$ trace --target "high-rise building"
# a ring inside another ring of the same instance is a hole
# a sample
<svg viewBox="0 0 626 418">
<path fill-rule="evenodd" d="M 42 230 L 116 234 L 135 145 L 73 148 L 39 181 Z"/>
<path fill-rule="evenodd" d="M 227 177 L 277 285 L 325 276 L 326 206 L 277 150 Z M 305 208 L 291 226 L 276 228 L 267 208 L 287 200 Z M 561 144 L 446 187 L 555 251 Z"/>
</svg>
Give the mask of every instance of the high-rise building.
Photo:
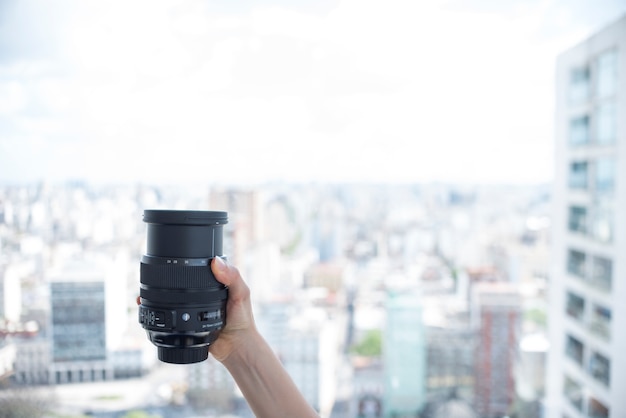
<svg viewBox="0 0 626 418">
<path fill-rule="evenodd" d="M 626 417 L 626 279 L 626 151 L 626 15 L 616 21 L 560 55 L 557 60 L 556 87 L 555 169 L 552 267 L 549 300 L 549 332 L 551 345 L 548 360 L 546 414 L 547 418 Z"/>
<path fill-rule="evenodd" d="M 521 294 L 515 285 L 509 282 L 485 282 L 474 284 L 472 291 L 472 319 L 473 327 L 478 330 L 478 339 L 475 354 L 475 408 L 480 417 L 493 418 L 505 416 L 509 413 L 515 400 L 515 380 L 514 376 L 521 321 Z"/>
<path fill-rule="evenodd" d="M 420 296 L 414 291 L 395 289 L 389 291 L 386 302 L 387 316 L 383 347 L 384 387 L 383 403 L 384 417 L 416 417 L 425 404 L 426 392 L 426 343 Z"/>
<path fill-rule="evenodd" d="M 228 224 L 224 229 L 224 255 L 228 256 L 230 262 L 238 266 L 242 270 L 246 263 L 246 254 L 250 249 L 254 245 L 259 241 L 262 233 L 260 197 L 258 191 L 243 189 L 224 189 L 216 188 L 211 190 L 209 200 L 209 210 L 228 211 Z"/>
<path fill-rule="evenodd" d="M 50 283 L 51 361 L 49 377 L 51 383 L 71 383 L 112 379 L 114 375 L 113 365 L 109 357 L 110 351 L 116 348 L 126 327 L 126 321 L 120 319 L 123 315 L 126 305 L 121 295 L 125 294 L 120 286 L 123 282 L 112 267 L 113 261 L 96 257 L 86 257 L 83 259 L 70 261 L 59 271 L 52 275 Z"/>
</svg>

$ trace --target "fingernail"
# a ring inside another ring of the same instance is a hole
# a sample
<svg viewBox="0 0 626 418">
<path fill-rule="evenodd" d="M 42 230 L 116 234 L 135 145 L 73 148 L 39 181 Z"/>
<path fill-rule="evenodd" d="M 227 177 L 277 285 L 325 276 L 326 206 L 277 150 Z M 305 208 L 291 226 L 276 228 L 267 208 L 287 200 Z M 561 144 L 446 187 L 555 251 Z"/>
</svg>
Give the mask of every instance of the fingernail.
<svg viewBox="0 0 626 418">
<path fill-rule="evenodd" d="M 217 269 L 221 271 L 225 271 L 226 267 L 226 265 L 224 261 L 221 257 L 217 256 L 215 258 L 215 262 L 214 264 Z"/>
</svg>

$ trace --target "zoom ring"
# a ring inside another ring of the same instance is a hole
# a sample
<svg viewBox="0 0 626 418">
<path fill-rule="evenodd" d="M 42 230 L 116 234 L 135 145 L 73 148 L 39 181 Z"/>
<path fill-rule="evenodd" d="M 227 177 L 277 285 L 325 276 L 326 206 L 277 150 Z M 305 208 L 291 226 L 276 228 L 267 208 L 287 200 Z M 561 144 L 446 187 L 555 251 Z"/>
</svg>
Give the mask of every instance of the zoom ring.
<svg viewBox="0 0 626 418">
<path fill-rule="evenodd" d="M 145 285 L 158 288 L 175 289 L 188 289 L 192 288 L 199 289 L 208 289 L 223 288 L 224 286 L 216 280 L 209 266 L 189 266 L 185 267 L 166 265 L 155 265 L 140 263 L 140 282 Z"/>
</svg>

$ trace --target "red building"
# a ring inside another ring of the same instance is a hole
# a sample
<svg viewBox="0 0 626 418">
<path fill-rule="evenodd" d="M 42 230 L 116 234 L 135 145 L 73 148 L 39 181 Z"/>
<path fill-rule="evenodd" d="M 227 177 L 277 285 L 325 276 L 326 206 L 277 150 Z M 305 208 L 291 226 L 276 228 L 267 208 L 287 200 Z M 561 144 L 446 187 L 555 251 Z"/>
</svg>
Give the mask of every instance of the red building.
<svg viewBox="0 0 626 418">
<path fill-rule="evenodd" d="M 521 320 L 521 299 L 518 289 L 514 284 L 506 282 L 485 282 L 474 284 L 472 299 L 472 320 L 479 331 L 475 362 L 475 408 L 479 416 L 487 418 L 505 416 L 511 412 L 511 408 L 515 399 L 515 387 L 514 372 Z"/>
</svg>

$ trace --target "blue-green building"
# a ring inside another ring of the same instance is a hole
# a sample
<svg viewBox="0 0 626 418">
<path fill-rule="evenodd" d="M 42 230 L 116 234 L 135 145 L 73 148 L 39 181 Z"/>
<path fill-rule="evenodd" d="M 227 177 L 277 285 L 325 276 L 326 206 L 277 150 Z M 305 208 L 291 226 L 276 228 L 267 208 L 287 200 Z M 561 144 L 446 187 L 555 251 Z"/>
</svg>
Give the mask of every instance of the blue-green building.
<svg viewBox="0 0 626 418">
<path fill-rule="evenodd" d="M 425 337 L 420 296 L 416 290 L 389 290 L 386 303 L 387 319 L 383 346 L 384 388 L 383 405 L 384 417 L 394 418 L 415 417 L 422 408 L 425 402 L 426 390 L 426 341 Z"/>
</svg>

